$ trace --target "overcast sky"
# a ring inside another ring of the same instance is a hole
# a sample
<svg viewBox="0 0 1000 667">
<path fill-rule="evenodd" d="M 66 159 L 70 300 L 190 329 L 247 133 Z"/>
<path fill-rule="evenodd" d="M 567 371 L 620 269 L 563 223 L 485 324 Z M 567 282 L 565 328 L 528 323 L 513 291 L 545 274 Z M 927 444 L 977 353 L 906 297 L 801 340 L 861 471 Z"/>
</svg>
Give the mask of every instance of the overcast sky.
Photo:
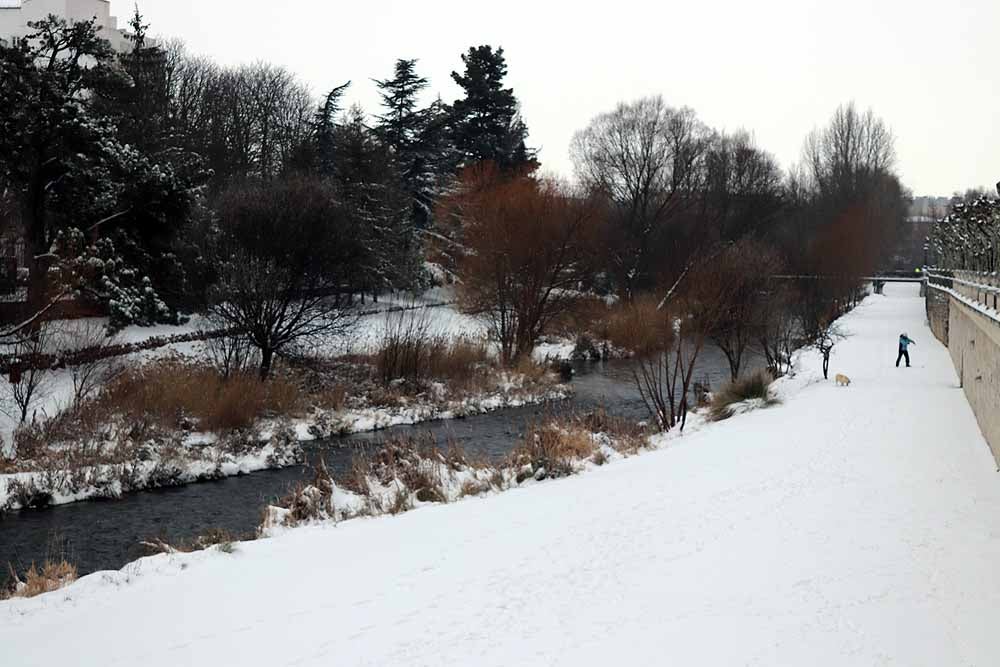
<svg viewBox="0 0 1000 667">
<path fill-rule="evenodd" d="M 840 103 L 852 100 L 882 116 L 895 131 L 901 178 L 917 194 L 943 194 L 973 186 L 992 186 L 1000 177 L 1000 7 L 998 0 L 773 0 L 605 1 L 598 3 L 539 0 L 375 0 L 344 2 L 337 0 L 139 0 L 153 34 L 182 38 L 191 50 L 228 64 L 264 60 L 293 69 L 318 94 L 349 79 L 354 81 L 349 99 L 374 112 L 378 101 L 371 78 L 388 78 L 396 58 L 419 58 L 419 72 L 430 79 L 432 91 L 451 103 L 459 94 L 448 74 L 461 67 L 459 55 L 472 45 L 487 44 L 504 47 L 509 67 L 508 81 L 521 101 L 523 114 L 545 169 L 569 176 L 572 171 L 567 149 L 574 132 L 617 102 L 659 93 L 672 105 L 693 107 L 704 122 L 718 129 L 746 128 L 787 167 L 798 160 L 805 134 L 825 122 Z M 112 9 L 123 23 L 132 10 L 131 0 L 112 0 Z"/>
</svg>

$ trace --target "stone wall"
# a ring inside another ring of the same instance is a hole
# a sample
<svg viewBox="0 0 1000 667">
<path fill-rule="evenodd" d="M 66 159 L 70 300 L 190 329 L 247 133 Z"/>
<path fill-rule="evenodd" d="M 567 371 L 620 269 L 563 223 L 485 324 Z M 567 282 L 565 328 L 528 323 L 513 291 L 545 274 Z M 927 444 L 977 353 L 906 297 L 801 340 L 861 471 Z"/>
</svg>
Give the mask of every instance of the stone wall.
<svg viewBox="0 0 1000 667">
<path fill-rule="evenodd" d="M 925 302 L 928 322 L 931 330 L 936 338 L 947 347 L 949 343 L 949 330 L 950 306 L 951 298 L 948 294 L 932 288 L 927 288 Z"/>
<path fill-rule="evenodd" d="M 996 460 L 1000 467 L 1000 322 L 966 303 L 939 291 L 930 288 L 927 301 L 928 318 L 936 336 L 947 344 L 963 389 Z M 956 282 L 950 287 L 956 292 L 982 306 L 993 309 L 1000 304 L 1000 293 Z M 956 271 L 954 278 L 991 286 L 998 286 L 997 277 Z M 940 332 L 942 312 L 947 312 L 947 323 L 942 336 Z M 939 303 L 942 299 L 948 302 L 944 307 Z"/>
</svg>

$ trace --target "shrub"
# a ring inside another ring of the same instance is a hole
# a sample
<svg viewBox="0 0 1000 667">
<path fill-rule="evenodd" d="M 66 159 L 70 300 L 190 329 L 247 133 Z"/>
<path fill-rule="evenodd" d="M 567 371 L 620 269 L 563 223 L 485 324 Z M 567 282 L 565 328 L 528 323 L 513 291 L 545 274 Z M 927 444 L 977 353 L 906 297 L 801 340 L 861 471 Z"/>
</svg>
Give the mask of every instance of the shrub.
<svg viewBox="0 0 1000 667">
<path fill-rule="evenodd" d="M 389 386 L 400 380 L 419 385 L 431 380 L 448 380 L 454 383 L 467 383 L 471 380 L 483 377 L 491 365 L 488 350 L 483 341 L 460 337 L 452 340 L 444 336 L 430 334 L 427 315 L 415 315 L 413 311 L 404 311 L 389 322 L 377 350 L 373 356 L 376 376 L 382 386 Z"/>
<path fill-rule="evenodd" d="M 609 311 L 603 325 L 605 337 L 615 346 L 633 352 L 641 357 L 655 356 L 670 348 L 676 336 L 676 327 L 672 316 L 653 296 L 641 296 L 628 303 L 622 304 Z"/>
<path fill-rule="evenodd" d="M 484 342 L 463 337 L 459 337 L 453 340 L 446 346 L 438 350 L 438 354 L 431 357 L 430 370 L 430 376 L 434 379 L 463 380 L 475 376 L 482 376 L 492 365 L 488 349 Z"/>
<path fill-rule="evenodd" d="M 770 388 L 774 378 L 768 370 L 761 369 L 728 383 L 713 395 L 709 413 L 710 417 L 713 421 L 721 421 L 734 415 L 733 405 L 756 399 L 767 405 L 777 402 L 771 395 Z"/>
</svg>

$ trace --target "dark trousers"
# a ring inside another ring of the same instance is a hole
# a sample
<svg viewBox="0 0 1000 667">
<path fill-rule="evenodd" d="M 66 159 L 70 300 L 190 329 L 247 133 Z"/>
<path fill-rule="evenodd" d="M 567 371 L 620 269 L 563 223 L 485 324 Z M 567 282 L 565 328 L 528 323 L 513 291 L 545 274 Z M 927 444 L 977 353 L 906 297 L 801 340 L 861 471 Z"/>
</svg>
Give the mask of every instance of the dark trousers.
<svg viewBox="0 0 1000 667">
<path fill-rule="evenodd" d="M 909 355 L 907 350 L 901 347 L 900 346 L 898 356 L 896 362 L 896 367 L 899 367 L 900 362 L 904 357 L 906 361 L 906 366 L 909 367 L 910 365 L 910 360 Z"/>
</svg>

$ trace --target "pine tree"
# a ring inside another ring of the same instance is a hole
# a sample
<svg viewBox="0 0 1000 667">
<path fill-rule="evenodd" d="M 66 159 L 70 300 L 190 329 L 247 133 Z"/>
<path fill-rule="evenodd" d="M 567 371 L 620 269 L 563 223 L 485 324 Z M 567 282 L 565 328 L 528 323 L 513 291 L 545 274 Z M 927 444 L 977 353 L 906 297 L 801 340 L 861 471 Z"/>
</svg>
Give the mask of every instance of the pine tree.
<svg viewBox="0 0 1000 667">
<path fill-rule="evenodd" d="M 329 91 L 317 112 L 313 124 L 312 154 L 313 167 L 318 174 L 325 176 L 332 176 L 336 170 L 336 162 L 338 118 L 342 110 L 341 103 L 342 98 L 347 89 L 351 84 L 351 80 Z"/>
<path fill-rule="evenodd" d="M 446 140 L 447 122 L 439 102 L 427 108 L 419 108 L 419 96 L 428 86 L 427 79 L 416 75 L 416 60 L 401 59 L 396 62 L 393 79 L 375 80 L 381 96 L 384 113 L 377 118 L 376 130 L 382 140 L 391 150 L 404 187 L 412 199 L 411 221 L 416 228 L 424 229 L 430 226 L 433 203 L 443 177 L 452 172 L 444 158 L 451 152 Z"/>
<path fill-rule="evenodd" d="M 452 107 L 453 141 L 466 164 L 490 160 L 503 170 L 531 170 L 538 167 L 534 151 L 526 147 L 528 131 L 518 112 L 518 103 L 512 88 L 502 87 L 508 68 L 501 48 L 494 49 L 490 46 L 471 47 L 462 57 L 465 68 L 463 75 L 452 71 L 452 78 L 465 92 L 465 98 L 456 100 Z"/>
<path fill-rule="evenodd" d="M 355 286 L 362 292 L 374 293 L 381 289 L 411 287 L 417 278 L 419 259 L 419 248 L 409 216 L 410 209 L 409 200 L 393 158 L 392 151 L 367 124 L 362 110 L 356 106 L 351 108 L 336 132 L 335 149 L 337 160 L 333 175 L 341 199 L 349 213 L 353 239 L 361 239 L 356 263 L 360 268 L 360 275 L 355 278 Z"/>
<path fill-rule="evenodd" d="M 428 85 L 428 80 L 415 74 L 416 60 L 401 59 L 396 61 L 393 79 L 375 80 L 386 113 L 377 116 L 378 121 L 377 128 L 383 140 L 397 152 L 403 154 L 411 152 L 417 141 L 424 122 L 424 115 L 418 107 L 419 96 Z"/>
</svg>

